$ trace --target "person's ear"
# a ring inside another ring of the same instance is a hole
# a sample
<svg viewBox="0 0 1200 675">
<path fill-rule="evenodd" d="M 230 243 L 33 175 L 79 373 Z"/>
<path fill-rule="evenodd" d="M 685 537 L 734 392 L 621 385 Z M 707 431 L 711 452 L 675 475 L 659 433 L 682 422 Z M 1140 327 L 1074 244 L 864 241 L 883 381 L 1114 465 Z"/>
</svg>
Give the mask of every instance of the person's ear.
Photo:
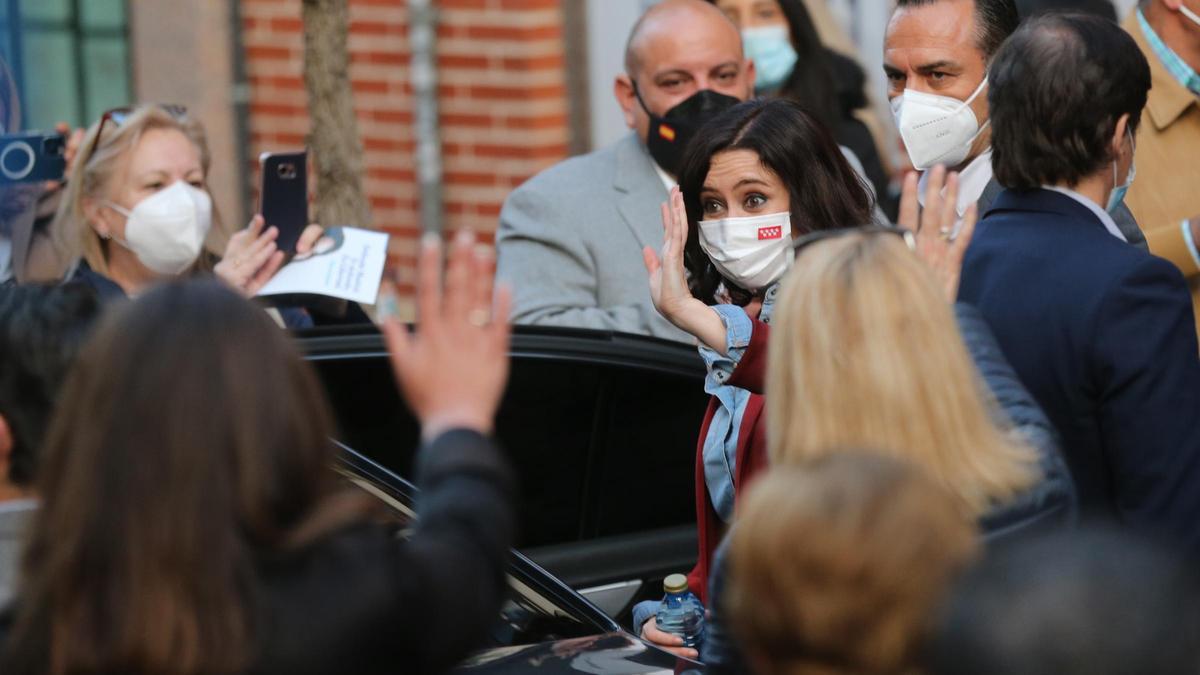
<svg viewBox="0 0 1200 675">
<path fill-rule="evenodd" d="M 622 110 L 627 126 L 631 129 L 637 128 L 635 108 L 638 105 L 632 79 L 626 73 L 621 73 L 615 78 L 614 85 L 614 94 L 618 103 Z"/>
<path fill-rule="evenodd" d="M 1126 143 L 1126 136 L 1129 131 L 1129 127 L 1130 115 L 1127 113 L 1121 116 L 1115 124 L 1113 137 L 1110 141 L 1110 146 L 1113 157 L 1121 157 Z M 1130 150 L 1132 153 L 1132 146 Z"/>
<path fill-rule="evenodd" d="M 88 197 L 83 197 L 81 200 L 81 208 L 87 224 L 102 238 L 107 238 L 111 236 L 111 230 L 102 213 L 104 209 L 96 198 Z"/>
</svg>

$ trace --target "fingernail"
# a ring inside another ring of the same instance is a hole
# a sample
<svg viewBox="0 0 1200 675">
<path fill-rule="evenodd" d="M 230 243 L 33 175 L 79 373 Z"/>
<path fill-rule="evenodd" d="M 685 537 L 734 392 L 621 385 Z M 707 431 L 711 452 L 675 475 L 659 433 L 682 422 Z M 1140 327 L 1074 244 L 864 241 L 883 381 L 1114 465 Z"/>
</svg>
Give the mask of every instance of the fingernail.
<svg viewBox="0 0 1200 675">
<path fill-rule="evenodd" d="M 467 245 L 472 244 L 475 240 L 475 235 L 473 230 L 469 228 L 461 228 L 456 234 L 456 242 L 462 245 Z"/>
<path fill-rule="evenodd" d="M 426 232 L 421 239 L 421 244 L 424 249 L 438 248 L 441 244 L 441 238 L 436 232 Z"/>
</svg>

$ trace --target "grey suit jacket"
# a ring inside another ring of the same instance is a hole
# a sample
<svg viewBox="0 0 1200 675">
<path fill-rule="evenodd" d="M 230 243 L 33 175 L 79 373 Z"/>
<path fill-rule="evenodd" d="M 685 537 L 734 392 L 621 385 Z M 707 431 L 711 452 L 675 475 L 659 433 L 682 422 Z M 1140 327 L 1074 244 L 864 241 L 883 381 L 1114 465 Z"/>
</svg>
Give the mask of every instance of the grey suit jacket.
<svg viewBox="0 0 1200 675">
<path fill-rule="evenodd" d="M 663 319 L 652 306 L 641 250 L 648 245 L 660 249 L 663 235 L 660 208 L 668 194 L 641 142 L 632 133 L 617 143 L 586 155 L 568 159 L 540 173 L 512 192 L 502 208 L 497 236 L 497 277 L 510 283 L 514 291 L 514 323 L 603 329 L 652 336 L 691 343 L 695 340 Z"/>
<path fill-rule="evenodd" d="M 23 544 L 25 529 L 36 507 L 33 501 L 8 504 L 0 503 L 0 609 L 4 608 L 13 597 L 20 558 L 21 548 Z"/>
<path fill-rule="evenodd" d="M 1148 250 L 1148 245 L 1145 237 L 1132 214 L 1123 202 L 1118 209 L 1112 214 L 1114 222 L 1130 244 L 1143 250 Z M 977 204 L 978 217 L 982 218 L 998 196 L 1004 189 L 994 178 L 987 184 Z"/>
</svg>

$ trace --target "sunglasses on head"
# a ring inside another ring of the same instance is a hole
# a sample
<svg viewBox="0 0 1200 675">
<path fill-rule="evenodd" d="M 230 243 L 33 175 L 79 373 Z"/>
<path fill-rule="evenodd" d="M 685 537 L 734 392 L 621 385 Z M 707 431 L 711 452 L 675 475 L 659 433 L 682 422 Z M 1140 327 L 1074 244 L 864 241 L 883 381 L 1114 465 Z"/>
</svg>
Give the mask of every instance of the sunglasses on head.
<svg viewBox="0 0 1200 675">
<path fill-rule="evenodd" d="M 107 122 L 112 121 L 119 127 L 140 107 L 136 106 L 123 106 L 105 111 L 101 117 L 98 125 L 96 134 L 87 152 L 79 158 L 86 164 L 93 156 L 98 149 L 101 137 Z M 157 104 L 156 107 L 165 112 L 178 121 L 186 120 L 187 114 L 187 108 L 181 105 L 173 104 Z"/>
<path fill-rule="evenodd" d="M 814 231 L 798 238 L 793 242 L 793 250 L 794 256 L 798 256 L 803 249 L 817 243 L 856 233 L 867 235 L 885 234 L 899 236 L 910 250 L 916 250 L 916 241 L 915 236 L 910 230 L 890 225 L 867 225 Z"/>
</svg>

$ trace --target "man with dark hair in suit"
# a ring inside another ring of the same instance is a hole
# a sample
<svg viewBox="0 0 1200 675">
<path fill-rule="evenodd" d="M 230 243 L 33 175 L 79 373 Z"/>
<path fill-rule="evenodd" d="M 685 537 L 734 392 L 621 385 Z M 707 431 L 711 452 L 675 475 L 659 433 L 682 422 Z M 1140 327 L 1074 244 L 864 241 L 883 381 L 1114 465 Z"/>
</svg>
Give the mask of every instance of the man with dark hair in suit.
<svg viewBox="0 0 1200 675">
<path fill-rule="evenodd" d="M 1187 285 L 1176 266 L 1129 245 L 1113 217 L 1134 177 L 1134 138 L 1150 87 L 1150 68 L 1133 39 L 1113 22 L 1086 15 L 1049 15 L 1029 20 L 1000 49 L 990 69 L 993 164 L 997 181 L 1006 187 L 977 227 L 963 264 L 959 300 L 978 306 L 1018 375 L 1059 430 L 1084 512 L 1115 519 L 1134 528 L 1163 534 L 1195 551 L 1200 549 L 1200 359 Z"/>
<path fill-rule="evenodd" d="M 960 219 L 969 205 L 976 202 L 980 216 L 984 215 L 1002 188 L 992 175 L 992 128 L 989 115 L 987 67 L 1006 39 L 1017 29 L 1020 20 L 1015 0 L 899 0 L 886 30 L 884 49 L 884 67 L 888 81 L 888 94 L 899 131 L 915 169 L 924 172 L 939 164 L 959 173 L 960 188 L 956 209 Z M 1123 205 L 1113 217 L 1129 242 L 1145 249 L 1145 239 L 1132 215 Z M 923 202 L 926 187 L 923 174 L 919 193 Z"/>
</svg>

